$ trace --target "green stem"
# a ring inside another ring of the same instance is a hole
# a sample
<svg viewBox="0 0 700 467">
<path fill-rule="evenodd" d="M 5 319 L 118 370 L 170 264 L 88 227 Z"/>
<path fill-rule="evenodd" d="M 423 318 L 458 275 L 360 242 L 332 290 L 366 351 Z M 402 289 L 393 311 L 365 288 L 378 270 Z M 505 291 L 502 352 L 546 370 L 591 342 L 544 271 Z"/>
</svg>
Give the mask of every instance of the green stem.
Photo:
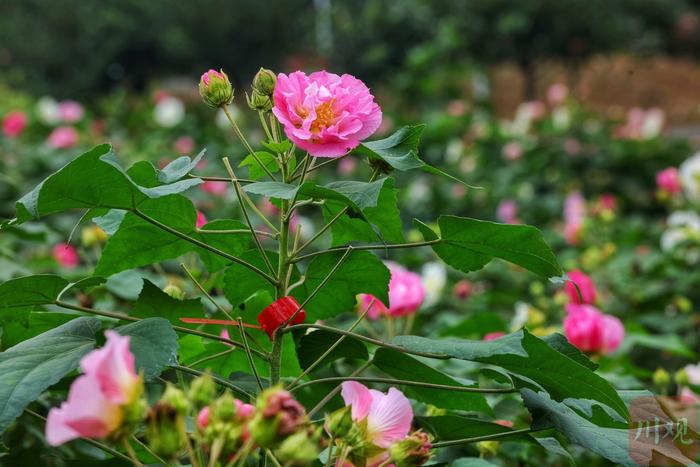
<svg viewBox="0 0 700 467">
<path fill-rule="evenodd" d="M 198 229 L 197 232 L 203 234 L 248 234 L 252 232 L 248 229 L 241 229 L 219 230 L 214 230 Z M 260 236 L 264 236 L 272 239 L 276 239 L 277 235 L 273 233 L 258 230 L 254 230 L 255 234 Z"/>
<path fill-rule="evenodd" d="M 251 350 L 248 344 L 245 331 L 244 332 L 243 320 L 240 316 L 237 319 L 239 326 L 241 337 L 251 370 L 256 380 L 260 390 L 262 391 L 264 388 L 256 367 Z"/>
<path fill-rule="evenodd" d="M 491 440 L 503 438 L 540 431 L 551 429 L 550 427 L 549 427 L 535 429 L 531 428 L 508 431 L 494 434 L 475 437 L 444 441 L 440 442 L 432 443 L 432 448 L 439 448 L 451 446 Z"/>
<path fill-rule="evenodd" d="M 181 267 L 189 278 L 195 285 L 199 290 L 221 313 L 225 315 L 228 319 L 233 321 L 233 317 L 217 302 L 214 299 L 199 282 L 189 270 L 184 263 L 180 263 Z"/>
<path fill-rule="evenodd" d="M 124 437 L 126 438 L 123 438 L 122 443 L 130 458 L 132 463 L 137 467 L 143 467 L 143 465 L 138 458 L 138 457 L 133 448 L 129 442 L 128 438 Z"/>
<path fill-rule="evenodd" d="M 273 346 L 270 355 L 270 385 L 273 386 L 279 383 L 281 376 L 281 361 L 282 351 L 283 333 L 279 331 L 282 329 L 280 327 L 274 335 Z"/>
<path fill-rule="evenodd" d="M 210 373 L 210 375 L 214 381 L 223 386 L 228 388 L 242 396 L 246 397 L 249 401 L 254 399 L 254 396 L 249 393 L 243 389 L 222 378 L 217 376 Z M 170 367 L 178 371 L 189 374 L 195 376 L 202 376 L 204 372 L 182 365 L 176 364 L 174 365 L 170 365 Z"/>
<path fill-rule="evenodd" d="M 296 330 L 317 329 L 323 330 L 334 333 L 347 335 L 348 336 L 377 346 L 386 348 L 413 355 L 429 358 L 446 360 L 451 358 L 450 356 L 443 354 L 414 351 L 398 346 L 386 343 L 380 340 L 375 339 L 359 334 L 323 325 L 310 323 L 311 324 L 302 324 L 292 325 L 284 328 L 281 332 L 291 332 Z"/>
<path fill-rule="evenodd" d="M 56 300 L 53 303 L 57 306 L 64 308 L 91 314 L 125 321 L 136 322 L 141 321 L 141 318 L 129 316 L 125 314 L 93 309 Z M 222 342 L 230 345 L 239 346 L 243 346 L 240 342 L 201 331 L 180 326 L 172 325 L 173 329 L 178 332 L 194 335 L 205 338 Z M 250 349 L 259 357 L 267 361 L 267 354 L 254 349 Z"/>
<path fill-rule="evenodd" d="M 246 139 L 238 126 L 232 117 L 226 105 L 222 105 L 221 107 L 235 132 L 243 144 L 246 149 L 253 157 L 266 174 L 274 181 L 276 181 L 276 179 L 266 166 L 264 165 Z"/>
<path fill-rule="evenodd" d="M 187 174 L 191 178 L 197 178 L 201 179 L 205 181 L 215 181 L 230 182 L 234 181 L 230 178 L 226 177 L 202 176 L 193 174 Z M 238 178 L 234 180 L 240 183 L 254 183 L 258 182 L 258 180 Z"/>
<path fill-rule="evenodd" d="M 270 449 L 266 449 L 265 452 L 268 458 L 272 460 L 273 464 L 275 464 L 276 467 L 282 467 L 282 466 L 271 451 Z"/>
<path fill-rule="evenodd" d="M 262 111 L 258 111 L 259 118 L 261 123 L 261 125 L 269 141 L 272 141 L 273 139 L 272 135 L 266 121 L 264 117 L 264 113 Z"/>
<path fill-rule="evenodd" d="M 378 245 L 367 245 L 353 246 L 357 250 L 380 250 L 403 249 L 414 248 L 432 245 L 442 242 L 441 238 L 432 240 L 419 242 L 398 244 Z M 335 247 L 315 252 L 300 256 L 295 256 L 290 260 L 294 263 L 308 259 L 319 255 L 337 252 L 347 248 L 343 246 L 344 247 Z M 303 247 L 298 250 L 303 250 Z M 334 223 L 334 220 L 330 221 Z"/>
<path fill-rule="evenodd" d="M 395 385 L 411 386 L 460 392 L 496 394 L 509 393 L 517 392 L 517 388 L 479 388 L 438 384 L 416 381 L 389 378 L 367 377 L 329 377 L 312 380 L 298 385 L 290 390 L 295 391 L 304 387 L 322 383 L 350 381 L 382 383 L 382 384 Z"/>
<path fill-rule="evenodd" d="M 242 190 L 240 185 L 236 181 L 232 182 L 246 223 L 249 227 L 252 237 L 271 275 L 275 274 L 274 269 L 259 239 L 255 233 L 255 230 L 245 207 L 245 202 L 243 198 Z M 223 162 L 228 172 L 232 179 L 235 179 L 235 175 L 227 157 L 223 157 Z M 275 281 L 279 282 L 280 278 L 278 276 Z"/>
<path fill-rule="evenodd" d="M 350 154 L 348 154 L 335 158 L 330 159 L 326 161 L 316 165 L 308 171 L 311 172 L 317 170 L 324 166 L 328 165 L 332 163 L 335 163 L 344 158 L 348 156 Z M 297 176 L 296 176 L 292 178 L 292 181 L 299 177 Z"/>
<path fill-rule="evenodd" d="M 266 273 L 255 266 L 239 258 L 192 237 L 154 219 L 137 209 L 133 209 L 133 213 L 144 220 L 180 238 L 207 250 L 228 260 L 239 264 L 259 274 L 269 282 L 274 285 L 276 284 L 276 280 L 271 276 Z"/>
</svg>

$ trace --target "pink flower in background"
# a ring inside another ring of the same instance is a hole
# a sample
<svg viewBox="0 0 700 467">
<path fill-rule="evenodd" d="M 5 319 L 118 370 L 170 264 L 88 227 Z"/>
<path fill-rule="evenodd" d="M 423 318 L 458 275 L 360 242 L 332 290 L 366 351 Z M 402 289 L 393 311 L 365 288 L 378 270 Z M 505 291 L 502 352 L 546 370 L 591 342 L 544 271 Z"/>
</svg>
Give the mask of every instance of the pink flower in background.
<svg viewBox="0 0 700 467">
<path fill-rule="evenodd" d="M 513 200 L 507 199 L 500 202 L 497 209 L 497 218 L 504 223 L 513 224 L 519 223 L 517 218 L 518 212 L 518 208 L 517 203 Z"/>
<path fill-rule="evenodd" d="M 597 295 L 596 289 L 594 283 L 588 275 L 579 270 L 574 270 L 567 273 L 571 281 L 567 282 L 565 286 L 565 290 L 571 302 L 576 303 L 591 304 L 595 303 Z M 579 298 L 576 288 L 575 283 L 580 290 L 582 301 Z"/>
<path fill-rule="evenodd" d="M 360 305 L 363 310 L 374 301 L 367 314 L 370 319 L 377 319 L 382 315 L 386 315 L 396 317 L 408 315 L 417 311 L 423 302 L 425 295 L 425 289 L 419 274 L 409 271 L 398 264 L 387 260 L 384 264 L 389 268 L 391 275 L 389 286 L 389 309 L 382 302 L 370 294 L 360 294 Z"/>
<path fill-rule="evenodd" d="M 529 101 L 521 104 L 525 110 L 525 112 L 529 115 L 532 120 L 538 120 L 542 118 L 546 115 L 546 108 L 544 103 L 540 101 Z"/>
<path fill-rule="evenodd" d="M 523 148 L 518 142 L 512 141 L 504 145 L 502 149 L 502 155 L 505 160 L 513 161 L 521 158 L 523 154 Z"/>
<path fill-rule="evenodd" d="M 71 124 L 79 121 L 83 118 L 84 114 L 84 109 L 81 104 L 75 101 L 71 100 L 64 100 L 58 104 L 58 111 L 60 118 L 62 122 Z"/>
<path fill-rule="evenodd" d="M 473 292 L 474 288 L 473 284 L 468 279 L 462 279 L 454 284 L 453 288 L 453 292 L 454 296 L 461 300 L 465 300 L 471 296 Z"/>
<path fill-rule="evenodd" d="M 49 135 L 47 139 L 47 142 L 50 147 L 57 149 L 65 149 L 73 147 L 77 144 L 79 136 L 77 130 L 70 126 L 62 126 L 54 129 Z"/>
<path fill-rule="evenodd" d="M 113 331 L 106 331 L 107 342 L 103 348 L 91 352 L 80 361 L 84 374 L 76 379 L 70 389 L 67 401 L 58 408 L 52 408 L 49 412 L 46 424 L 46 438 L 50 445 L 55 446 L 80 437 L 105 438 L 120 427 L 124 416 L 123 406 L 130 404 L 139 396 L 141 388 L 141 379 L 135 371 L 133 354 L 129 350 L 130 337 L 120 335 Z"/>
<path fill-rule="evenodd" d="M 410 431 L 413 418 L 413 411 L 409 401 L 402 392 L 392 387 L 386 394 L 376 390 L 371 390 L 356 381 L 347 381 L 342 384 L 341 394 L 347 406 L 351 406 L 351 418 L 358 423 L 366 420 L 367 439 L 380 448 L 387 448 L 406 437 Z"/>
<path fill-rule="evenodd" d="M 182 136 L 177 138 L 174 144 L 174 148 L 177 153 L 181 155 L 186 155 L 191 153 L 194 149 L 194 140 L 189 136 Z"/>
<path fill-rule="evenodd" d="M 202 431 L 206 429 L 209 423 L 209 413 L 210 411 L 209 406 L 206 406 L 200 410 L 197 416 L 196 422 L 198 428 Z"/>
<path fill-rule="evenodd" d="M 227 192 L 229 185 L 227 182 L 219 181 L 206 181 L 200 185 L 201 189 L 205 192 L 219 196 L 224 196 Z"/>
<path fill-rule="evenodd" d="M 71 269 L 76 267 L 80 261 L 78 253 L 75 247 L 69 244 L 65 243 L 59 243 L 54 246 L 52 250 L 52 254 L 54 259 L 63 267 L 67 269 Z"/>
<path fill-rule="evenodd" d="M 339 161 L 338 166 L 338 170 L 339 174 L 344 175 L 349 175 L 353 173 L 357 165 L 357 159 L 350 157 L 344 157 Z"/>
<path fill-rule="evenodd" d="M 465 114 L 467 109 L 466 101 L 460 99 L 456 99 L 448 102 L 447 108 L 447 112 L 450 116 L 457 117 L 461 116 Z"/>
<path fill-rule="evenodd" d="M 585 206 L 585 201 L 580 192 L 574 191 L 567 196 L 564 203 L 564 220 L 565 224 L 564 231 L 564 235 L 567 242 L 571 245 L 575 245 L 579 242 L 585 216 L 586 207 Z"/>
<path fill-rule="evenodd" d="M 298 71 L 287 75 L 279 73 L 273 96 L 274 102 L 273 113 L 282 124 L 288 138 L 313 156 L 322 157 L 337 157 L 347 153 L 376 131 L 382 121 L 382 112 L 370 91 L 364 83 L 351 75 L 345 74 L 341 76 L 323 71 L 316 72 L 307 76 L 304 72 Z"/>
<path fill-rule="evenodd" d="M 613 352 L 618 348 L 624 337 L 624 328 L 618 318 L 609 315 L 605 315 L 592 305 L 569 303 L 566 307 L 567 315 L 563 324 L 564 332 L 570 343 L 583 351 L 592 353 L 599 352 L 607 354 Z"/>
<path fill-rule="evenodd" d="M 3 130 L 4 135 L 11 138 L 18 137 L 23 132 L 27 125 L 27 117 L 25 113 L 21 111 L 11 111 L 5 115 L 2 122 Z"/>
<path fill-rule="evenodd" d="M 617 207 L 617 199 L 614 194 L 609 193 L 605 193 L 600 196 L 599 201 L 599 206 L 601 210 L 605 210 L 614 211 Z"/>
<path fill-rule="evenodd" d="M 196 223 L 195 225 L 198 229 L 204 226 L 207 222 L 207 220 L 205 216 L 201 211 L 197 210 L 196 217 Z"/>
<path fill-rule="evenodd" d="M 483 338 L 484 341 L 491 341 L 499 338 L 504 336 L 506 334 L 503 332 L 497 331 L 495 332 L 487 333 Z"/>
<path fill-rule="evenodd" d="M 668 194 L 676 194 L 681 192 L 682 188 L 678 169 L 674 167 L 669 167 L 656 174 L 656 184 L 660 190 Z"/>
<path fill-rule="evenodd" d="M 549 103 L 552 107 L 556 107 L 561 105 L 565 102 L 569 92 L 567 86 L 562 83 L 556 83 L 551 85 L 548 89 L 547 94 L 547 99 Z"/>
</svg>

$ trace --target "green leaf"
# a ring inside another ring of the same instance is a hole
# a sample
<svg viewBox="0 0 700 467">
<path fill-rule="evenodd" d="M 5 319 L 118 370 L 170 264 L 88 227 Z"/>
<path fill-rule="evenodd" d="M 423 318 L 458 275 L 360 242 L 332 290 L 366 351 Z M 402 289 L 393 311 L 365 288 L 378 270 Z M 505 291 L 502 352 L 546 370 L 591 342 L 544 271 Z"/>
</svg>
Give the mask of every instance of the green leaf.
<svg viewBox="0 0 700 467">
<path fill-rule="evenodd" d="M 509 432 L 514 430 L 507 427 L 494 423 L 475 418 L 452 415 L 444 415 L 446 416 L 423 417 L 415 417 L 416 424 L 436 437 L 436 441 L 445 441 L 463 439 Z M 520 440 L 531 441 L 531 436 L 520 434 L 506 439 L 511 440 Z"/>
<path fill-rule="evenodd" d="M 236 307 L 258 292 L 267 292 L 271 297 L 275 297 L 275 287 L 271 284 L 260 275 L 237 263 L 233 263 L 226 269 L 224 277 L 224 293 L 229 302 Z M 244 252 L 239 257 L 263 271 L 267 271 L 267 267 L 262 257 L 257 249 Z M 276 253 L 270 252 L 266 252 L 270 261 L 274 266 L 278 261 L 278 257 Z M 299 279 L 298 273 L 294 272 L 292 282 Z"/>
<path fill-rule="evenodd" d="M 299 363 L 302 369 L 306 369 L 325 353 L 327 350 L 339 340 L 341 336 L 339 334 L 321 330 L 315 330 L 302 336 L 297 347 L 297 354 L 299 359 Z M 345 337 L 340 344 L 333 349 L 322 361 L 316 368 L 320 368 L 336 360 L 343 358 L 359 360 L 367 360 L 369 357 L 366 346 L 359 340 L 349 337 Z"/>
<path fill-rule="evenodd" d="M 432 246 L 435 253 L 449 265 L 465 273 L 481 269 L 495 257 L 511 262 L 546 278 L 556 278 L 563 275 L 563 271 L 550 247 L 545 242 L 540 231 L 532 226 L 523 225 L 503 224 L 453 216 L 440 216 L 438 222 L 441 233 L 440 238 L 421 221 L 414 221 L 426 240 L 443 239 Z"/>
<path fill-rule="evenodd" d="M 623 355 L 629 353 L 633 347 L 642 347 L 659 350 L 691 359 L 696 359 L 695 353 L 685 344 L 682 338 L 674 334 L 653 335 L 633 332 L 626 334 L 623 342 L 617 352 Z"/>
<path fill-rule="evenodd" d="M 162 183 L 169 184 L 181 179 L 195 169 L 206 153 L 206 149 L 204 149 L 191 160 L 188 156 L 183 156 L 176 159 L 168 164 L 161 170 L 157 170 L 157 179 Z"/>
<path fill-rule="evenodd" d="M 97 216 L 92 218 L 92 221 L 109 235 L 113 235 L 118 229 L 127 213 L 127 211 L 118 209 L 111 209 L 103 215 Z"/>
<path fill-rule="evenodd" d="M 497 465 L 490 462 L 486 460 L 479 458 L 459 458 L 450 463 L 450 467 L 498 467 Z"/>
<path fill-rule="evenodd" d="M 204 308 L 200 299 L 177 300 L 164 292 L 157 286 L 148 280 L 143 280 L 143 288 L 129 315 L 140 318 L 149 318 L 158 317 L 166 319 L 173 325 L 189 327 L 196 327 L 197 325 L 182 323 L 179 318 L 188 317 L 204 317 Z"/>
<path fill-rule="evenodd" d="M 553 454 L 564 457 L 566 458 L 570 465 L 575 466 L 576 464 L 572 456 L 567 450 L 563 448 L 557 439 L 553 437 L 545 437 L 541 438 L 533 437 L 537 443 L 541 445 L 544 449 Z"/>
<path fill-rule="evenodd" d="M 374 295 L 380 301 L 388 306 L 388 285 L 390 278 L 390 273 L 387 267 L 373 254 L 367 251 L 352 251 L 347 257 L 325 285 L 310 301 L 305 307 L 307 314 L 307 320 L 311 322 L 336 316 L 344 312 L 352 311 L 356 304 L 356 295 L 362 293 Z M 305 273 L 305 289 L 300 289 L 298 299 L 300 303 L 316 289 L 328 275 L 344 254 L 338 253 L 319 255 L 312 259 Z"/>
<path fill-rule="evenodd" d="M 440 353 L 454 358 L 494 365 L 503 368 L 516 378 L 516 384 L 520 387 L 543 388 L 557 400 L 564 400 L 568 398 L 589 399 L 610 407 L 624 417 L 629 417 L 626 406 L 612 386 L 604 379 L 586 367 L 557 351 L 546 342 L 534 336 L 524 329 L 492 341 L 479 341 L 456 339 L 433 340 L 415 336 L 399 336 L 393 340 L 398 345 L 416 351 Z"/>
<path fill-rule="evenodd" d="M 69 373 L 77 368 L 81 358 L 93 349 L 95 344 L 95 334 L 100 327 L 99 320 L 91 317 L 81 317 L 16 345 L 0 353 L 0 421 L 0 434 L 20 414 L 27 405 L 33 401 L 44 391 Z"/>
<path fill-rule="evenodd" d="M 161 261 L 178 257 L 192 251 L 198 253 L 211 273 L 225 266 L 229 261 L 217 255 L 154 225 L 133 213 L 127 213 L 118 230 L 109 240 L 103 251 L 95 270 L 98 275 L 108 276 L 122 271 L 152 264 Z M 139 210 L 147 216 L 184 234 L 234 255 L 241 253 L 247 249 L 251 238 L 249 234 L 205 234 L 195 228 L 196 212 L 190 200 L 180 195 L 173 195 L 155 199 L 149 199 L 140 205 Z M 200 230 L 225 230 L 246 228 L 241 222 L 230 220 L 217 220 L 207 224 Z"/>
<path fill-rule="evenodd" d="M 394 169 L 401 171 L 406 171 L 417 169 L 433 174 L 445 177 L 471 188 L 471 186 L 450 174 L 428 164 L 421 160 L 418 154 L 418 147 L 425 124 L 411 126 L 404 126 L 388 137 L 380 140 L 362 142 L 352 153 L 368 157 L 371 160 L 376 160 L 384 162 Z"/>
<path fill-rule="evenodd" d="M 529 389 L 522 389 L 521 394 L 525 404 L 535 419 L 534 426 L 553 426 L 557 431 L 565 436 L 573 443 L 578 444 L 598 454 L 615 463 L 628 467 L 637 467 L 641 465 L 648 465 L 654 452 L 674 460 L 682 465 L 697 466 L 692 460 L 688 459 L 674 446 L 669 442 L 655 444 L 653 435 L 649 437 L 641 436 L 635 441 L 631 442 L 635 438 L 636 426 L 626 429 L 599 427 L 577 413 L 565 404 L 552 400 L 545 392 L 536 392 Z"/>
<path fill-rule="evenodd" d="M 543 337 L 543 340 L 549 344 L 553 348 L 559 352 L 567 356 L 578 363 L 594 371 L 600 366 L 598 364 L 593 362 L 577 348 L 569 343 L 565 336 L 559 333 L 556 333 Z"/>
<path fill-rule="evenodd" d="M 398 379 L 460 387 L 469 387 L 455 379 L 412 357 L 401 352 L 384 348 L 380 348 L 374 353 L 373 364 L 382 371 L 393 377 Z M 478 393 L 462 392 L 427 388 L 415 386 L 405 386 L 405 393 L 414 399 L 433 405 L 440 408 L 468 411 L 477 411 L 492 414 L 492 411 L 483 395 Z"/>
<path fill-rule="evenodd" d="M 267 149 L 273 152 L 281 154 L 289 151 L 292 147 L 292 143 L 288 140 L 284 140 L 279 142 L 279 143 L 271 141 L 264 141 L 260 143 Z"/>
<path fill-rule="evenodd" d="M 119 327 L 114 329 L 121 335 L 131 337 L 130 350 L 134 354 L 137 371 L 143 371 L 145 380 L 151 380 L 160 375 L 164 367 L 177 362 L 178 339 L 176 334 L 169 322 L 162 318 L 150 318 Z"/>
<path fill-rule="evenodd" d="M 248 154 L 239 165 L 239 167 L 248 167 L 248 177 L 251 179 L 256 180 L 266 176 L 266 173 L 262 167 L 252 154 Z M 277 158 L 275 155 L 264 151 L 260 151 L 255 153 L 266 169 L 271 173 L 275 173 L 279 171 L 279 166 Z"/>
<path fill-rule="evenodd" d="M 58 276 L 45 274 L 47 275 L 35 275 L 22 277 L 10 280 L 0 284 L 0 310 L 16 311 L 25 310 L 31 310 L 38 306 L 49 304 L 54 302 L 61 292 L 69 285 L 68 281 Z"/>
<path fill-rule="evenodd" d="M 348 244 L 352 242 L 372 242 L 376 240 L 376 234 L 369 224 L 377 228 L 385 241 L 392 243 L 401 243 L 405 241 L 402 230 L 402 223 L 398 209 L 396 195 L 397 191 L 394 187 L 394 179 L 387 177 L 380 191 L 376 206 L 364 208 L 363 212 L 367 219 L 368 223 L 347 215 L 340 217 L 333 225 L 331 230 L 333 239 L 332 246 L 338 246 Z M 326 203 L 323 208 L 324 219 L 329 222 L 342 208 L 336 205 Z"/>
<path fill-rule="evenodd" d="M 184 191 L 200 183 L 200 179 L 191 179 L 154 187 L 145 187 L 138 185 L 118 163 L 109 145 L 100 145 L 79 156 L 55 173 L 49 176 L 32 191 L 19 200 L 17 204 L 17 222 L 21 223 L 27 220 L 66 210 L 84 208 L 103 208 L 133 210 L 148 198 L 156 198 Z"/>
</svg>

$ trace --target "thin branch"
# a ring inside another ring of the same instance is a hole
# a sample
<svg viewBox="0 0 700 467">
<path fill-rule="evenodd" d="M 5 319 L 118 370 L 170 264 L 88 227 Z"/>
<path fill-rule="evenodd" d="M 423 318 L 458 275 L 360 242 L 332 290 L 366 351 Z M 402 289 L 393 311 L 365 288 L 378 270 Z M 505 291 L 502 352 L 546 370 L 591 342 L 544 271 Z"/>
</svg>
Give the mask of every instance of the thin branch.
<svg viewBox="0 0 700 467">
<path fill-rule="evenodd" d="M 228 388 L 237 393 L 245 397 L 249 400 L 253 400 L 255 398 L 251 394 L 227 380 L 217 376 L 210 373 L 210 375 L 214 381 L 223 386 Z M 194 376 L 202 376 L 204 372 L 182 365 L 176 364 L 169 367 L 181 372 L 190 374 Z"/>
<path fill-rule="evenodd" d="M 233 119 L 226 105 L 222 105 L 221 107 L 234 130 L 238 137 L 241 141 L 246 149 L 252 156 L 260 166 L 267 175 L 274 181 L 276 181 L 276 179 L 266 166 L 264 165 L 246 139 L 238 126 Z"/>
<path fill-rule="evenodd" d="M 348 156 L 349 156 L 349 154 L 345 154 L 345 155 L 339 157 L 333 158 L 321 163 L 314 166 L 308 170 L 309 173 L 329 164 L 337 162 L 342 159 Z M 298 174 L 297 176 L 293 177 L 291 181 L 294 181 L 297 177 L 298 179 Z"/>
<path fill-rule="evenodd" d="M 247 342 L 246 335 L 244 331 L 243 321 L 241 317 L 238 317 L 237 320 L 239 324 L 239 328 L 241 337 L 250 366 L 253 374 L 258 384 L 260 391 L 264 390 L 264 388 L 256 367 L 251 350 Z"/>
<path fill-rule="evenodd" d="M 498 439 L 513 436 L 551 429 L 553 427 L 545 427 L 536 429 L 530 428 L 515 430 L 469 438 L 458 439 L 432 443 L 432 448 L 439 448 L 463 444 L 468 444 L 476 442 Z"/>
<path fill-rule="evenodd" d="M 374 245 L 361 245 L 352 247 L 356 250 L 384 250 L 399 249 L 414 248 L 432 245 L 442 242 L 441 238 L 432 240 L 412 243 L 395 244 L 381 245 L 380 244 Z M 311 253 L 305 255 L 292 257 L 291 261 L 295 263 L 320 255 L 341 251 L 347 247 L 342 246 L 340 247 L 335 247 Z M 303 247 L 298 250 L 303 250 Z"/>
<path fill-rule="evenodd" d="M 197 229 L 197 232 L 203 234 L 248 234 L 252 232 L 248 229 L 239 229 L 221 230 L 217 230 Z M 278 236 L 276 234 L 264 231 L 259 230 L 255 230 L 255 234 L 260 236 L 264 236 L 275 240 Z"/>
<path fill-rule="evenodd" d="M 195 367 L 200 365 L 206 362 L 226 355 L 236 350 L 235 346 L 225 350 L 214 354 L 203 357 L 202 358 L 188 364 L 191 367 Z"/>
<path fill-rule="evenodd" d="M 343 208 L 332 218 L 308 240 L 304 243 L 296 250 L 292 254 L 291 261 L 294 262 L 298 261 L 296 255 L 310 245 L 326 232 L 333 224 L 337 221 L 347 212 L 349 208 L 347 206 Z"/>
<path fill-rule="evenodd" d="M 240 184 L 236 182 L 232 182 L 245 220 L 250 229 L 251 234 L 256 245 L 265 263 L 269 270 L 271 275 L 275 276 L 275 271 L 259 239 L 255 233 L 255 230 L 248 215 Z M 223 162 L 228 172 L 232 179 L 235 179 L 235 175 L 227 157 L 223 157 Z M 280 277 L 275 279 L 279 281 Z"/>
<path fill-rule="evenodd" d="M 205 181 L 211 181 L 230 182 L 235 181 L 230 178 L 226 177 L 202 176 L 190 173 L 187 177 L 194 178 L 198 178 Z M 234 180 L 240 183 L 256 183 L 258 180 L 248 179 L 243 179 L 239 178 Z"/>
<path fill-rule="evenodd" d="M 329 377 L 309 381 L 298 385 L 290 390 L 294 391 L 304 387 L 327 382 L 340 382 L 347 381 L 370 382 L 395 385 L 413 386 L 433 389 L 448 390 L 458 392 L 480 393 L 493 394 L 510 393 L 517 392 L 517 388 L 481 388 L 460 386 L 446 385 L 415 381 L 389 378 L 367 377 Z"/>
<path fill-rule="evenodd" d="M 255 266 L 239 258 L 181 232 L 155 219 L 136 209 L 132 211 L 133 213 L 148 222 L 180 238 L 207 250 L 231 261 L 239 264 L 259 274 L 269 282 L 274 285 L 276 285 L 276 280 L 271 276 L 266 273 Z"/>
<path fill-rule="evenodd" d="M 225 308 L 224 308 L 217 302 L 213 298 L 200 283 L 189 270 L 184 263 L 180 263 L 181 267 L 189 278 L 195 285 L 199 290 L 217 309 L 229 319 L 233 321 L 233 318 Z"/>
<path fill-rule="evenodd" d="M 381 347 L 387 348 L 409 354 L 429 358 L 446 360 L 451 358 L 450 356 L 443 354 L 415 351 L 399 346 L 391 344 L 359 334 L 323 325 L 310 323 L 311 324 L 301 323 L 303 324 L 292 325 L 283 329 L 282 332 L 291 332 L 297 330 L 309 329 L 311 328 L 324 330 L 330 332 L 347 335 L 348 336 Z"/>
</svg>

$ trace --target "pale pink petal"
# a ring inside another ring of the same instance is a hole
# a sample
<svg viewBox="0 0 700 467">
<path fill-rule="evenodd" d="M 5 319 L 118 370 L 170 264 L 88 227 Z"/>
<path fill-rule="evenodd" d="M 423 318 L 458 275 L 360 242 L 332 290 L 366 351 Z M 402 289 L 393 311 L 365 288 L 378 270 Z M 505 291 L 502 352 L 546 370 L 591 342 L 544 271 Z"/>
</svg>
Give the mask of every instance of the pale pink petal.
<svg viewBox="0 0 700 467">
<path fill-rule="evenodd" d="M 114 331 L 109 330 L 105 332 L 107 339 L 105 346 L 90 353 L 81 360 L 81 366 L 86 374 L 96 377 L 105 396 L 115 403 L 122 404 L 129 402 L 138 381 L 138 376 L 135 372 L 134 357 L 129 349 L 130 337 L 120 335 Z"/>
<path fill-rule="evenodd" d="M 369 389 L 363 385 L 355 381 L 347 381 L 342 383 L 341 395 L 345 402 L 346 406 L 351 406 L 351 415 L 353 420 L 359 421 L 367 417 L 368 414 L 372 405 L 373 399 Z"/>
<path fill-rule="evenodd" d="M 369 413 L 367 417 L 367 428 L 368 432 L 372 438 L 374 444 L 383 448 L 387 448 L 396 442 L 406 437 L 410 431 L 413 418 L 413 413 L 411 405 L 408 399 L 398 389 L 391 387 L 386 395 L 381 393 L 372 393 L 373 399 Z"/>
</svg>

